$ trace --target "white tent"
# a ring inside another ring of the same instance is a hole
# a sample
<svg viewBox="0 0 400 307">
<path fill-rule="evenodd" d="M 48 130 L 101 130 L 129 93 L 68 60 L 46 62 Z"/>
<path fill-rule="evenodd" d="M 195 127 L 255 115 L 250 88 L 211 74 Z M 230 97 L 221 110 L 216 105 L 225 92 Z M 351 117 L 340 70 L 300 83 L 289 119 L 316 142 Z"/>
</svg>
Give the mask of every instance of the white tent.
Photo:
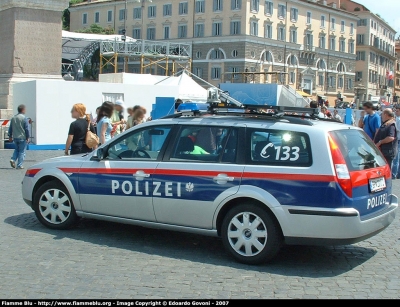
<svg viewBox="0 0 400 307">
<path fill-rule="evenodd" d="M 179 86 L 179 98 L 183 100 L 203 101 L 207 101 L 207 90 L 205 89 L 184 72 L 182 72 L 180 76 L 176 77 L 167 77 L 163 80 L 154 85 L 160 85 Z"/>
<path fill-rule="evenodd" d="M 118 83 L 140 85 L 169 86 L 173 89 L 178 89 L 178 94 L 176 97 L 174 94 L 174 98 L 179 98 L 184 101 L 196 101 L 203 102 L 207 101 L 207 90 L 200 85 L 194 80 L 186 73 L 182 72 L 179 76 L 171 76 L 169 77 L 156 75 L 144 74 L 123 73 L 107 74 L 102 74 L 98 77 L 100 82 L 113 83 Z"/>
</svg>

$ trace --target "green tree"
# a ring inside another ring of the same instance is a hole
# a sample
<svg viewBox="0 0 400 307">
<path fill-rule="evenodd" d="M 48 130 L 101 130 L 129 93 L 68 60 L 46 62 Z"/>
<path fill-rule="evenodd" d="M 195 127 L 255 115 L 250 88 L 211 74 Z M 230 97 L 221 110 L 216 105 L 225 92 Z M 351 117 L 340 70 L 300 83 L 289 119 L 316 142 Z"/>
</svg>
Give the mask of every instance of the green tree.
<svg viewBox="0 0 400 307">
<path fill-rule="evenodd" d="M 114 29 L 110 27 L 104 28 L 96 24 L 93 24 L 88 27 L 88 28 L 78 30 L 75 32 L 84 33 L 102 34 L 111 35 L 109 34 L 114 34 Z"/>
</svg>

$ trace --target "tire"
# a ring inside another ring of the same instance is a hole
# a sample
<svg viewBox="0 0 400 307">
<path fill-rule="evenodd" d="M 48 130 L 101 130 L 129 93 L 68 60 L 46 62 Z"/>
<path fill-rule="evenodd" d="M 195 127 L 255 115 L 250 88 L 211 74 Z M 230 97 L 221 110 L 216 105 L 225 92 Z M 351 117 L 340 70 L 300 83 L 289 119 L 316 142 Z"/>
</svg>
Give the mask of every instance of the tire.
<svg viewBox="0 0 400 307">
<path fill-rule="evenodd" d="M 34 196 L 33 209 L 39 221 L 48 228 L 61 230 L 62 229 L 69 229 L 75 224 L 78 218 L 70 196 L 66 188 L 59 181 L 52 181 L 44 184 L 37 190 Z"/>
<path fill-rule="evenodd" d="M 233 207 L 225 216 L 222 224 L 221 235 L 224 246 L 235 259 L 239 262 L 252 265 L 264 263 L 273 259 L 279 251 L 283 242 L 281 230 L 278 224 L 269 212 L 265 210 L 253 203 L 249 202 Z M 258 220 L 258 226 L 253 222 Z"/>
</svg>

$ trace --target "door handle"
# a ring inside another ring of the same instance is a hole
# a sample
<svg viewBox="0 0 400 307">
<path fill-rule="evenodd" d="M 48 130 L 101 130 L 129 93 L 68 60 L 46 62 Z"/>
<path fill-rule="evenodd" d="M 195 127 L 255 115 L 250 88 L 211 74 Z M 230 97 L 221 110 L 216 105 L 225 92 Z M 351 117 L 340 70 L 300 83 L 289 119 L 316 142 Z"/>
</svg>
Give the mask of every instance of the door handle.
<svg viewBox="0 0 400 307">
<path fill-rule="evenodd" d="M 214 181 L 218 183 L 227 183 L 229 181 L 234 181 L 234 177 L 229 176 L 226 174 L 218 174 L 217 176 L 213 178 Z"/>
<path fill-rule="evenodd" d="M 149 178 L 150 176 L 150 174 L 147 174 L 143 171 L 140 170 L 136 172 L 134 176 L 137 180 L 141 181 L 145 179 L 145 178 Z"/>
</svg>

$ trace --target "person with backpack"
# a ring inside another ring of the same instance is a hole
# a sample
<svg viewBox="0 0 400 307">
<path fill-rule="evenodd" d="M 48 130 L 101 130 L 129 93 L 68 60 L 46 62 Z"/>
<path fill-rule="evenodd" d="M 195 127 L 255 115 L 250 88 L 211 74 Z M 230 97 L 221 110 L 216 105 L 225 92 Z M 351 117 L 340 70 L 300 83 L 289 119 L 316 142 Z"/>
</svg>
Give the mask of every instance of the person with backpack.
<svg viewBox="0 0 400 307">
<path fill-rule="evenodd" d="M 363 104 L 364 112 L 365 110 L 365 115 L 360 119 L 359 123 L 359 127 L 363 129 L 368 136 L 369 136 L 373 141 L 378 130 L 381 126 L 381 117 L 375 111 L 373 104 L 370 102 L 366 102 Z"/>
</svg>

